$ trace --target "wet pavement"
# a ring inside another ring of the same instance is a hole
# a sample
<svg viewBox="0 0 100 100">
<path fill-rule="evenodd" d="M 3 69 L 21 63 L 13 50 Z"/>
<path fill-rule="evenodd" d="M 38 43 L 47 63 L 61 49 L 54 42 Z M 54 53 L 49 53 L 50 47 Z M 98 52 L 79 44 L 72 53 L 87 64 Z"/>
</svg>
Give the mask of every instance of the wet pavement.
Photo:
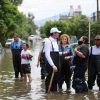
<svg viewBox="0 0 100 100">
<path fill-rule="evenodd" d="M 45 91 L 44 80 L 41 80 L 40 72 L 40 68 L 38 68 L 36 67 L 37 61 L 37 56 L 39 52 L 41 46 L 40 42 L 35 42 L 35 45 L 34 50 L 32 47 L 32 51 L 34 56 L 31 63 L 32 73 L 32 81 L 31 83 L 27 82 L 24 82 L 22 79 L 18 78 L 20 79 L 15 79 L 14 77 L 14 73 L 12 63 L 12 58 L 10 49 L 6 49 L 4 53 L 0 54 L 0 100 L 99 100 L 100 98 L 100 92 L 98 90 L 97 86 L 94 86 L 94 87 L 93 91 L 88 91 L 90 92 L 86 93 L 75 94 L 75 92 L 72 88 L 70 93 L 65 92 L 66 88 L 65 87 L 65 83 L 63 86 L 63 93 L 55 93 L 45 94 Z"/>
</svg>

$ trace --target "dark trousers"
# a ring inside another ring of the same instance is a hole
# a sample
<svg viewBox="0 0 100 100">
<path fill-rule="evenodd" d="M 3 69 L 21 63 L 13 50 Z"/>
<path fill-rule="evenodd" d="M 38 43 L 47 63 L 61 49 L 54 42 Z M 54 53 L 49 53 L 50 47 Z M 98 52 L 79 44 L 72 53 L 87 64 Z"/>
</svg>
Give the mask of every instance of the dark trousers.
<svg viewBox="0 0 100 100">
<path fill-rule="evenodd" d="M 48 89 L 50 82 L 53 70 L 51 66 L 48 65 L 47 70 L 48 75 L 47 76 L 45 82 L 46 94 L 48 91 Z M 57 92 L 57 88 L 58 80 L 58 72 L 55 72 L 54 75 L 51 87 L 50 91 L 53 92 Z"/>
<path fill-rule="evenodd" d="M 95 80 L 97 81 L 97 85 L 98 85 L 98 87 L 100 87 L 100 74 L 99 73 L 97 73 L 97 71 L 96 71 L 96 66 L 93 68 L 93 65 L 91 69 L 89 69 L 89 71 L 88 71 L 88 87 L 91 87 L 95 85 Z M 90 70 L 91 72 L 89 72 Z M 93 70 L 94 69 L 94 70 Z M 91 70 L 92 70 L 92 71 Z"/>
<path fill-rule="evenodd" d="M 78 78 L 85 81 L 85 73 L 87 69 L 87 64 L 86 63 L 82 63 L 78 62 L 80 63 L 75 65 L 76 66 L 74 70 L 74 79 Z"/>
<path fill-rule="evenodd" d="M 61 69 L 59 73 L 59 82 L 58 83 L 59 89 L 62 89 L 63 82 L 65 81 L 67 88 L 68 89 L 70 89 L 71 79 L 72 72 L 70 68 L 70 64 L 65 61 L 61 66 Z"/>
<path fill-rule="evenodd" d="M 21 77 L 22 77 L 22 73 L 21 64 L 21 59 L 20 55 L 16 54 L 13 54 L 13 65 L 15 73 L 15 78 L 18 78 L 19 76 L 19 72 Z"/>
<path fill-rule="evenodd" d="M 41 67 L 41 79 L 45 79 L 46 75 L 46 68 L 45 67 Z"/>
<path fill-rule="evenodd" d="M 100 87 L 100 55 L 90 55 L 89 59 L 88 68 L 88 87 L 90 88 L 95 85 L 95 79 L 97 82 L 98 87 Z"/>
<path fill-rule="evenodd" d="M 88 90 L 87 85 L 85 81 L 85 73 L 87 69 L 87 64 L 85 63 L 79 63 L 81 62 L 77 63 L 75 68 L 74 71 L 73 79 L 72 86 L 75 90 L 77 92 L 87 92 Z"/>
<path fill-rule="evenodd" d="M 46 73 L 46 67 L 44 62 L 41 63 L 40 61 L 41 73 L 41 79 L 45 79 Z"/>
</svg>

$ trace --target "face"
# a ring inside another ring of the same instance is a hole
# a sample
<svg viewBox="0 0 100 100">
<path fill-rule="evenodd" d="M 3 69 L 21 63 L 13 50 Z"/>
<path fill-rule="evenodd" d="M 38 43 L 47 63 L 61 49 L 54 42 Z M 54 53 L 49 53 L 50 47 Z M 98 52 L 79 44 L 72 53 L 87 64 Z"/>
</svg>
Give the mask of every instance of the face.
<svg viewBox="0 0 100 100">
<path fill-rule="evenodd" d="M 53 33 L 53 37 L 56 39 L 59 38 L 59 33 Z"/>
<path fill-rule="evenodd" d="M 19 37 L 18 36 L 14 36 L 14 40 L 17 41 L 19 40 Z"/>
<path fill-rule="evenodd" d="M 61 40 L 62 45 L 63 44 L 67 44 L 68 42 L 68 41 L 67 37 L 63 37 Z"/>
<path fill-rule="evenodd" d="M 24 43 L 22 47 L 25 51 L 27 48 L 26 43 L 25 45 Z"/>
<path fill-rule="evenodd" d="M 79 45 L 82 45 L 84 41 L 83 42 L 83 37 L 81 37 L 78 42 Z"/>
<path fill-rule="evenodd" d="M 95 41 L 96 46 L 100 46 L 100 39 L 98 39 L 96 40 Z"/>
</svg>

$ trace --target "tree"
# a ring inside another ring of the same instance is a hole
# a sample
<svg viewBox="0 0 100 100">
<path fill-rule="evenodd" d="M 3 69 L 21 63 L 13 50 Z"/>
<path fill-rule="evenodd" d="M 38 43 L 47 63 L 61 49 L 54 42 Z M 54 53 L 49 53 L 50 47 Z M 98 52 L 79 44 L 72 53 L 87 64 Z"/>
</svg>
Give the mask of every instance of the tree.
<svg viewBox="0 0 100 100">
<path fill-rule="evenodd" d="M 27 17 L 18 11 L 18 10 L 17 6 L 10 2 L 10 0 L 0 0 L 0 41 L 4 46 L 5 40 L 9 37 L 11 37 L 14 32 L 16 32 L 20 34 L 20 35 L 24 37 L 24 33 L 27 34 L 25 33 L 30 34 L 26 31 L 32 30 L 32 28 Z"/>
<path fill-rule="evenodd" d="M 66 31 L 71 35 L 77 35 L 75 36 L 79 37 L 83 35 L 87 35 L 88 33 L 88 18 L 87 17 L 82 15 L 83 16 L 77 16 L 73 17 L 70 19 L 66 20 L 66 24 L 67 26 Z"/>
<path fill-rule="evenodd" d="M 49 36 L 50 30 L 52 27 L 56 27 L 60 30 L 61 30 L 62 33 L 65 33 L 65 29 L 66 25 L 65 22 L 61 21 L 47 21 L 43 27 L 42 26 L 40 32 L 42 35 L 45 34 L 44 36 L 47 35 L 45 36 Z"/>
<path fill-rule="evenodd" d="M 33 14 L 29 13 L 28 14 L 28 22 L 30 25 L 31 29 L 29 33 L 32 34 L 36 34 L 36 31 L 37 27 L 34 22 L 34 18 L 35 18 Z"/>
<path fill-rule="evenodd" d="M 91 25 L 91 42 L 93 45 L 94 41 L 94 37 L 98 34 L 100 34 L 100 20 L 99 20 L 95 22 Z"/>
<path fill-rule="evenodd" d="M 11 2 L 15 5 L 17 6 L 21 4 L 22 4 L 23 0 L 10 0 L 10 2 Z"/>
</svg>

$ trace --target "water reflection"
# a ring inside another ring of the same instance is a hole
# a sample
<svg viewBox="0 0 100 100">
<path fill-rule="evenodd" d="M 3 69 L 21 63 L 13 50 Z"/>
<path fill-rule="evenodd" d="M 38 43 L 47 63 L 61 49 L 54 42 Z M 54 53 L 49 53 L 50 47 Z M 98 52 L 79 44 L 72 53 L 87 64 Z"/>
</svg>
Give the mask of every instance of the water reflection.
<svg viewBox="0 0 100 100">
<path fill-rule="evenodd" d="M 22 80 L 15 79 L 15 81 L 13 85 L 12 95 L 16 96 L 16 98 L 22 98 L 27 97 L 30 98 L 28 97 L 31 90 L 31 84 Z"/>
</svg>

